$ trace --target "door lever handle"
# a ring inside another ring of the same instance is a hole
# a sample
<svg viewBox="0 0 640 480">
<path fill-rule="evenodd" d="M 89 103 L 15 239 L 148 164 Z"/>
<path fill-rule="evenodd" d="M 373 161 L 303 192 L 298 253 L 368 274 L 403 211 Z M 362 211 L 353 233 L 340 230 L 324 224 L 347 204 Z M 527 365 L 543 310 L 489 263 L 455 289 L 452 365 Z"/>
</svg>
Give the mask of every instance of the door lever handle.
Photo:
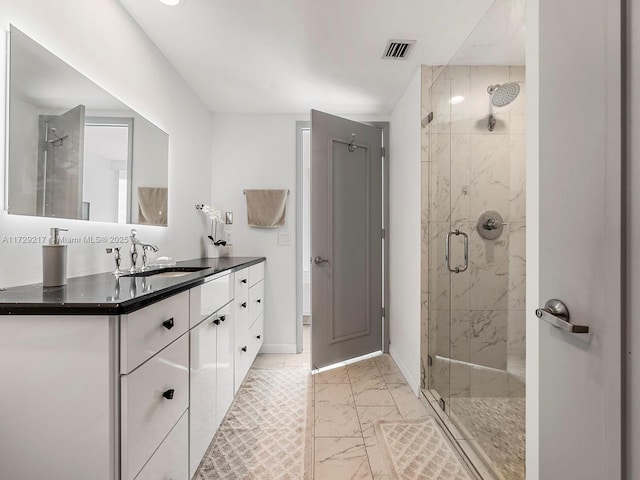
<svg viewBox="0 0 640 480">
<path fill-rule="evenodd" d="M 328 263 L 329 261 L 328 259 L 324 259 L 319 256 L 315 256 L 313 260 L 316 265 L 318 265 L 324 263 Z"/>
<path fill-rule="evenodd" d="M 571 333 L 589 333 L 589 327 L 582 325 L 575 325 L 570 322 L 570 318 L 569 311 L 565 304 L 561 301 L 556 299 L 551 299 L 546 302 L 544 307 L 536 310 L 536 316 L 557 328 L 564 330 Z"/>
</svg>

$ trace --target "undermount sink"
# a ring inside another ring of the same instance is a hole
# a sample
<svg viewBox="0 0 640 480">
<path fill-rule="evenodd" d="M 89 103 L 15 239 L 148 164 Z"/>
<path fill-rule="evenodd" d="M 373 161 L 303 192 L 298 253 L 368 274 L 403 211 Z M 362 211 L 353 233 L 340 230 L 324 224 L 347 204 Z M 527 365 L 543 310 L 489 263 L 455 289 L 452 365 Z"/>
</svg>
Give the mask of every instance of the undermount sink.
<svg viewBox="0 0 640 480">
<path fill-rule="evenodd" d="M 175 278 L 184 276 L 194 272 L 200 271 L 209 267 L 168 267 L 166 268 L 159 268 L 151 270 L 147 270 L 134 273 L 128 273 L 122 276 L 129 277 L 143 277 L 166 278 Z"/>
<path fill-rule="evenodd" d="M 166 271 L 168 272 L 164 272 L 152 273 L 153 274 L 147 276 L 152 276 L 155 278 L 170 278 L 181 277 L 189 274 L 193 272 L 183 271 Z"/>
</svg>

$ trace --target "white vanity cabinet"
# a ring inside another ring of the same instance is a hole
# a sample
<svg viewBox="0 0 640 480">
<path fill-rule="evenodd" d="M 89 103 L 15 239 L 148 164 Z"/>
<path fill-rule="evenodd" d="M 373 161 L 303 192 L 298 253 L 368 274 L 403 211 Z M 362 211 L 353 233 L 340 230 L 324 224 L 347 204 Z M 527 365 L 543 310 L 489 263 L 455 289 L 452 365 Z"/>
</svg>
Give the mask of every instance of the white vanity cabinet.
<svg viewBox="0 0 640 480">
<path fill-rule="evenodd" d="M 217 327 L 217 370 L 216 393 L 216 418 L 215 422 L 216 428 L 221 424 L 223 419 L 232 403 L 234 398 L 234 349 L 233 326 L 233 319 L 231 315 L 231 304 L 224 310 L 230 313 L 225 319 L 225 313 L 219 316 L 220 323 Z"/>
<path fill-rule="evenodd" d="M 227 284 L 220 278 L 216 280 L 217 288 L 209 288 L 209 281 L 190 290 L 191 320 L 190 343 L 191 347 L 190 362 L 190 448 L 189 461 L 191 478 L 195 472 L 229 408 L 240 385 L 244 379 L 262 344 L 263 332 L 262 312 L 264 303 L 263 286 L 264 266 L 261 262 L 256 270 L 248 267 L 225 276 Z M 229 284 L 228 290 L 219 286 Z M 219 293 L 228 291 L 229 295 Z"/>
<path fill-rule="evenodd" d="M 189 292 L 183 292 L 128 314 L 120 316 L 120 370 L 122 374 L 127 374 L 172 342 L 188 331 L 189 327 Z"/>
<path fill-rule="evenodd" d="M 242 289 L 241 294 L 235 296 L 233 310 L 237 316 L 234 323 L 235 347 L 234 351 L 235 361 L 235 374 L 234 391 L 237 392 L 261 347 L 263 343 L 263 325 L 262 316 L 264 308 L 264 262 L 236 271 L 236 278 L 247 279 L 246 287 Z"/>
<path fill-rule="evenodd" d="M 157 464 L 163 462 L 153 459 L 167 437 L 187 410 L 189 405 L 189 337 L 187 333 L 189 326 L 189 292 L 183 292 L 128 314 L 120 316 L 120 355 L 121 359 L 120 396 L 120 437 L 121 479 L 133 480 L 139 475 L 147 462 Z M 172 443 L 184 443 L 188 447 L 188 435 L 178 438 L 176 432 L 172 438 Z"/>
<path fill-rule="evenodd" d="M 189 446 L 187 441 L 189 425 L 188 418 L 188 413 L 185 413 L 174 427 L 144 468 L 136 478 L 136 480 L 170 480 L 185 479 L 189 478 L 188 471 L 188 450 Z"/>
<path fill-rule="evenodd" d="M 36 479 L 59 480 L 79 479 L 108 480 L 119 479 L 115 439 L 118 431 L 114 406 L 117 402 L 113 389 L 119 376 L 116 349 L 117 317 L 100 316 L 28 315 L 2 315 L 0 319 L 0 375 L 4 391 L 0 398 L 0 479 Z"/>
<path fill-rule="evenodd" d="M 186 411 L 189 405 L 189 348 L 188 335 L 184 335 L 129 374 L 121 377 L 121 454 L 122 478 L 132 480 L 136 477 Z M 176 442 L 188 445 L 188 436 L 176 440 Z"/>
<path fill-rule="evenodd" d="M 213 313 L 190 331 L 190 386 L 189 439 L 190 445 L 189 464 L 190 477 L 194 474 L 208 447 L 217 429 L 233 400 L 233 360 L 230 356 L 232 345 L 232 318 L 229 304 Z"/>
<path fill-rule="evenodd" d="M 0 316 L 0 378 L 7 394 L 0 396 L 0 432 L 6 440 L 0 449 L 0 478 L 61 480 L 76 479 L 109 480 L 189 480 L 193 476 L 263 342 L 264 264 L 260 263 L 243 269 L 212 275 L 189 289 L 173 295 L 170 289 L 160 293 L 166 297 L 159 300 L 140 298 L 145 306 L 128 313 L 17 315 L 12 311 Z M 93 308 L 104 313 L 100 291 Z M 90 309 L 92 304 L 86 303 L 77 309 Z"/>
<path fill-rule="evenodd" d="M 190 297 L 190 319 L 189 324 L 191 329 L 195 326 L 231 301 L 234 295 L 234 274 L 230 273 L 221 276 L 206 278 L 203 284 L 190 289 L 189 293 Z"/>
</svg>

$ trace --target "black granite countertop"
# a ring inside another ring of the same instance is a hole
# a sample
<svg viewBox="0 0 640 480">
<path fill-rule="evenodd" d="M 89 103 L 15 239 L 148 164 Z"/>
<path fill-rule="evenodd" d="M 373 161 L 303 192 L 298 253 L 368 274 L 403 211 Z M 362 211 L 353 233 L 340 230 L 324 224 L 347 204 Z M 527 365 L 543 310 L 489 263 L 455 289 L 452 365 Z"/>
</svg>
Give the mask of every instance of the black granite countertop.
<svg viewBox="0 0 640 480">
<path fill-rule="evenodd" d="M 204 267 L 203 270 L 191 272 L 183 276 L 171 278 L 148 277 L 115 277 L 111 272 L 71 278 L 67 279 L 67 285 L 59 287 L 43 287 L 41 283 L 7 288 L 0 291 L 0 315 L 40 315 L 45 314 L 68 315 L 117 315 L 131 312 L 158 301 L 189 289 L 203 283 L 207 277 L 218 276 L 265 261 L 266 257 L 225 257 L 197 259 L 177 262 L 179 268 Z"/>
</svg>

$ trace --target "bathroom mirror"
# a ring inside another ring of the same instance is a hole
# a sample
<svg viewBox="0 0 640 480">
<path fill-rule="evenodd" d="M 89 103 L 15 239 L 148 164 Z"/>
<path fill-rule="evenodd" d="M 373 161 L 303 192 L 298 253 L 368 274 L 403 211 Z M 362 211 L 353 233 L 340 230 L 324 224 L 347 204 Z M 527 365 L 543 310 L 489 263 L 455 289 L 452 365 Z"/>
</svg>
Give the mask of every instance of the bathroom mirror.
<svg viewBox="0 0 640 480">
<path fill-rule="evenodd" d="M 167 225 L 168 177 L 168 135 L 15 27 L 11 26 L 9 48 L 9 93 L 6 208 L 10 214 L 26 215 L 133 224 Z"/>
</svg>

